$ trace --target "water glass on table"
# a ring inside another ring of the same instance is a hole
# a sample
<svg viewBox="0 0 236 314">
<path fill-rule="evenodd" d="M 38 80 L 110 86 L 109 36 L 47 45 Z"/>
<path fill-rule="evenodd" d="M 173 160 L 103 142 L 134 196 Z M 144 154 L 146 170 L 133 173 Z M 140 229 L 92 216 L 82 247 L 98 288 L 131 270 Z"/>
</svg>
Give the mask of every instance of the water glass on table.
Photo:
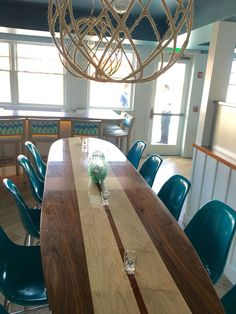
<svg viewBox="0 0 236 314">
<path fill-rule="evenodd" d="M 133 250 L 126 250 L 124 253 L 124 267 L 125 271 L 129 274 L 134 274 L 136 266 L 136 258 L 137 260 L 136 252 Z"/>
<path fill-rule="evenodd" d="M 110 192 L 106 190 L 104 191 L 102 191 L 101 194 L 101 205 L 104 206 L 108 206 L 110 201 Z"/>
</svg>

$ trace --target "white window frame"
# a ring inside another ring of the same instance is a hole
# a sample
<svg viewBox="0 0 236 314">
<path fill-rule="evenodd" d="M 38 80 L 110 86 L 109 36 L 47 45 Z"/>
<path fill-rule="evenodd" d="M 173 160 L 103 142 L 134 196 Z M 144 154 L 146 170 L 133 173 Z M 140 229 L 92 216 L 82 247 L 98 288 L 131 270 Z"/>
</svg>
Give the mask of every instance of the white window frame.
<svg viewBox="0 0 236 314">
<path fill-rule="evenodd" d="M 88 106 L 89 108 L 100 109 L 106 109 L 117 110 L 121 110 L 132 111 L 134 107 L 134 102 L 135 84 L 130 84 L 130 90 L 129 105 L 128 107 L 118 106 L 96 106 L 93 105 L 92 106 L 90 97 L 91 93 L 91 84 L 95 82 L 96 84 L 97 82 L 91 80 L 89 81 L 88 96 Z M 132 65 L 135 67 L 136 62 L 134 53 L 129 49 L 127 49 L 127 53 L 133 54 L 132 55 Z M 115 84 L 122 84 L 120 83 L 110 83 L 113 84 L 115 87 Z M 109 84 L 107 83 L 102 83 L 98 82 L 101 84 Z"/>
<path fill-rule="evenodd" d="M 63 83 L 63 96 L 62 105 L 49 104 L 27 103 L 20 103 L 19 100 L 18 72 L 17 67 L 17 53 L 16 55 L 17 44 L 22 44 L 42 46 L 50 46 L 54 47 L 53 43 L 48 43 L 33 41 L 9 40 L 0 39 L 0 42 L 8 43 L 10 51 L 10 80 L 11 98 L 11 102 L 0 102 L 0 106 L 11 109 L 20 109 L 35 110 L 39 109 L 54 110 L 64 110 L 65 108 L 66 92 L 65 88 L 66 84 L 65 71 L 62 64 L 63 71 L 62 75 Z M 49 73 L 43 72 L 41 74 L 47 74 Z M 41 72 L 36 72 L 39 73 Z M 59 74 L 54 74 L 57 75 Z"/>
</svg>

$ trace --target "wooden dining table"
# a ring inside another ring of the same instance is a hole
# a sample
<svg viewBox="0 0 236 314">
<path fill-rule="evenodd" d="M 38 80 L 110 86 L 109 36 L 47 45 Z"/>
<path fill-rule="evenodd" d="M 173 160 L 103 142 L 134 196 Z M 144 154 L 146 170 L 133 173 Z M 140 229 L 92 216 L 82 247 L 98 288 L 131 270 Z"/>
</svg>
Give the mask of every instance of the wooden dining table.
<svg viewBox="0 0 236 314">
<path fill-rule="evenodd" d="M 103 140 L 91 138 L 85 141 L 77 137 L 58 140 L 52 145 L 49 153 L 42 208 L 40 238 L 43 268 L 48 297 L 49 306 L 53 314 L 69 314 L 92 313 L 111 314 L 160 313 L 166 314 L 205 313 L 220 314 L 224 311 L 211 282 L 193 247 L 183 231 L 153 191 L 119 149 L 112 144 Z M 88 173 L 88 163 L 92 153 L 98 150 L 104 153 L 108 167 L 108 174 L 102 186 L 93 183 Z M 124 250 L 135 250 L 137 258 L 135 274 L 127 274 L 124 270 Z M 101 206 L 100 193 L 102 188 L 110 192 L 109 205 Z"/>
</svg>

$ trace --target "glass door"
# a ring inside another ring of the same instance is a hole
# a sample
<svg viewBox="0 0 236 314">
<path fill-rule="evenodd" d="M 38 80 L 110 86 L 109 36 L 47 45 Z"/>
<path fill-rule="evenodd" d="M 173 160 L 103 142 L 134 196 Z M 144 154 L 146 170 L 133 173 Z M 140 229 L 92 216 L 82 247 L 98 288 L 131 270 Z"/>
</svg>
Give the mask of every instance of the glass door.
<svg viewBox="0 0 236 314">
<path fill-rule="evenodd" d="M 161 155 L 179 155 L 182 141 L 183 126 L 186 115 L 185 113 L 186 109 L 187 94 L 189 82 L 189 76 L 190 58 L 183 59 L 175 64 L 155 81 L 155 94 L 153 107 L 152 107 L 150 112 L 149 143 L 148 151 L 151 153 L 157 153 Z"/>
</svg>

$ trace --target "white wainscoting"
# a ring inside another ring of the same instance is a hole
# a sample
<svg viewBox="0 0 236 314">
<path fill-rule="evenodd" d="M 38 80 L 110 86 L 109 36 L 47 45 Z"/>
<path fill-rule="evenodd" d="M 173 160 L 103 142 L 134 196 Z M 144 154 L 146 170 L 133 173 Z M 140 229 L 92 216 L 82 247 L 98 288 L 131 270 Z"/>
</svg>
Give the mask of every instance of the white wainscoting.
<svg viewBox="0 0 236 314">
<path fill-rule="evenodd" d="M 194 147 L 194 154 L 191 180 L 192 184 L 187 202 L 186 211 L 184 215 L 184 223 L 186 226 L 196 212 L 203 204 L 212 199 L 217 199 L 223 201 L 236 210 L 236 171 L 229 166 L 200 150 Z M 231 248 L 225 270 L 225 274 L 232 283 L 236 284 L 236 237 L 235 235 Z"/>
</svg>

